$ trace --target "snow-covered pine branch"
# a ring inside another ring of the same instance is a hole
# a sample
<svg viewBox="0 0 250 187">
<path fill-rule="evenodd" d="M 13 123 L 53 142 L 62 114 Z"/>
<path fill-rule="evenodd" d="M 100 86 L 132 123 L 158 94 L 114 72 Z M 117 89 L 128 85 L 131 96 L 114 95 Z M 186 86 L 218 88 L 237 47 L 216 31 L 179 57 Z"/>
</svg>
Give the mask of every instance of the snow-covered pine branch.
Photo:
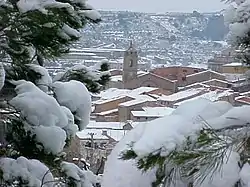
<svg viewBox="0 0 250 187">
<path fill-rule="evenodd" d="M 64 179 L 57 178 L 53 176 L 53 172 L 46 166 L 38 160 L 34 159 L 28 159 L 24 157 L 18 157 L 17 159 L 7 158 L 0 158 L 0 171 L 4 173 L 0 178 L 0 185 L 5 185 L 1 182 L 4 182 L 9 185 L 19 187 L 51 187 L 55 186 L 70 187 L 75 186 L 90 187 L 94 187 L 100 183 L 98 176 L 94 175 L 91 171 L 87 170 L 83 170 L 79 168 L 79 167 L 72 163 L 66 162 L 61 162 L 60 167 L 56 172 L 62 174 L 61 178 Z"/>
<path fill-rule="evenodd" d="M 61 72 L 56 75 L 53 79 L 53 82 L 60 81 L 65 82 L 63 81 L 77 80 L 85 84 L 88 90 L 93 93 L 99 92 L 101 90 L 105 88 L 110 79 L 110 75 L 109 68 L 107 61 L 101 61 L 101 62 L 97 64 L 94 66 L 88 67 L 84 65 L 76 65 L 66 70 L 66 72 Z"/>
<path fill-rule="evenodd" d="M 54 91 L 55 97 L 60 105 L 63 106 L 67 107 L 74 115 L 76 124 L 77 124 L 80 130 L 83 130 L 88 124 L 91 111 L 91 97 L 85 85 L 78 81 L 72 80 L 68 82 L 60 82 L 58 81 L 54 82 L 52 86 Z"/>
<path fill-rule="evenodd" d="M 250 2 L 247 0 L 227 0 L 229 1 L 224 0 L 230 4 L 228 8 L 226 9 L 224 14 L 225 22 L 228 25 L 229 29 L 229 33 L 227 37 L 228 42 L 236 49 L 238 53 L 237 58 L 239 58 L 243 63 L 248 64 L 250 63 L 250 55 L 249 57 L 250 51 Z"/>
<path fill-rule="evenodd" d="M 86 187 L 91 187 L 96 186 L 97 180 L 96 176 L 89 171 L 83 170 L 77 166 L 71 163 L 64 162 L 65 156 L 64 149 L 69 143 L 79 129 L 84 129 L 88 123 L 90 115 L 91 105 L 91 98 L 88 89 L 90 82 L 80 82 L 74 79 L 61 82 L 53 82 L 47 71 L 43 66 L 44 59 L 53 59 L 69 51 L 70 45 L 81 37 L 80 31 L 87 23 L 98 23 L 100 20 L 100 14 L 84 0 L 68 0 L 64 1 L 54 0 L 19 0 L 15 1 L 9 0 L 0 1 L 0 50 L 2 61 L 0 69 L 0 88 L 4 86 L 2 90 L 6 97 L 5 99 L 8 106 L 8 112 L 1 113 L 3 123 L 7 125 L 6 139 L 7 143 L 0 145 L 0 185 L 15 186 L 52 187 L 56 183 L 64 187 L 75 185 Z M 107 82 L 108 78 L 105 73 L 105 79 L 101 79 Z M 86 77 L 91 76 L 86 69 Z M 69 88 L 75 90 L 75 92 L 69 92 Z M 95 89 L 98 91 L 99 87 Z"/>
<path fill-rule="evenodd" d="M 0 42 L 1 40 L 0 50 L 6 52 L 8 58 L 9 58 L 16 63 L 27 63 L 34 55 L 30 55 L 30 51 L 36 51 L 40 58 L 49 58 L 62 55 L 60 54 L 67 52 L 70 45 L 81 37 L 80 30 L 87 23 L 98 23 L 101 19 L 100 14 L 92 7 L 88 5 L 86 1 L 79 1 L 67 0 L 62 2 L 54 0 L 23 0 L 15 1 L 7 0 L 0 4 L 1 8 L 0 14 L 2 15 L 2 20 L 0 30 Z"/>
<path fill-rule="evenodd" d="M 250 120 L 249 116 L 250 108 L 249 106 L 234 107 L 230 104 L 224 101 L 212 102 L 205 99 L 198 99 L 181 104 L 171 115 L 160 118 L 136 127 L 129 132 L 121 142 L 119 142 L 110 155 L 106 164 L 103 181 L 103 186 L 107 187 L 112 184 L 118 184 L 112 186 L 144 186 L 146 187 L 163 185 L 167 187 L 186 186 L 191 183 L 195 186 L 209 187 L 210 186 L 219 187 L 223 186 L 234 187 L 237 183 L 241 183 L 241 187 L 246 187 L 249 183 L 248 177 L 250 170 L 248 161 L 249 157 L 249 127 Z M 114 172 L 115 170 L 123 171 L 118 173 Z"/>
</svg>

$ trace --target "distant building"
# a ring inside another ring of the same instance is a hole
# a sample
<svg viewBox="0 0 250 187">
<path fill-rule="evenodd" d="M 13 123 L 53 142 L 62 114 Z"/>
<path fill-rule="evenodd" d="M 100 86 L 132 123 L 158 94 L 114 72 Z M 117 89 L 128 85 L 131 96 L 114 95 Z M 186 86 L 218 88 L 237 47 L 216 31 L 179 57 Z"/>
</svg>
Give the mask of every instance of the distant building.
<svg viewBox="0 0 250 187">
<path fill-rule="evenodd" d="M 250 67 L 249 65 L 245 65 L 239 62 L 234 62 L 232 63 L 224 64 L 222 67 L 222 73 L 231 74 L 243 74 L 247 72 L 249 69 L 250 71 Z"/>
<path fill-rule="evenodd" d="M 210 70 L 205 70 L 207 71 L 203 71 L 196 73 L 188 75 L 181 81 L 178 82 L 178 85 L 181 86 L 185 86 L 199 82 L 208 81 L 212 79 L 225 80 L 226 80 L 225 74 L 224 76 L 222 73 L 220 73 Z"/>
<path fill-rule="evenodd" d="M 150 71 L 152 73 L 157 75 L 174 81 L 175 80 L 177 80 L 179 84 L 180 83 L 184 81 L 186 76 L 189 75 L 200 72 L 205 70 L 206 69 L 198 68 L 189 67 L 177 66 L 172 66 L 170 67 L 156 68 Z"/>
<path fill-rule="evenodd" d="M 131 117 L 130 112 L 134 110 L 141 110 L 142 107 L 151 106 L 157 106 L 157 97 L 158 97 L 163 94 L 169 94 L 163 90 L 159 88 L 147 87 L 140 87 L 138 88 L 133 90 L 125 89 L 117 89 L 111 88 L 103 92 L 110 96 L 109 97 L 105 99 L 101 99 L 97 101 L 93 102 L 94 108 L 92 115 L 96 121 L 111 122 L 120 121 L 124 122 L 131 119 Z"/>
<path fill-rule="evenodd" d="M 208 68 L 214 71 L 218 72 L 222 72 L 223 70 L 223 65 L 235 62 L 237 62 L 236 58 L 235 57 L 236 53 L 234 49 L 230 48 L 229 48 L 225 50 L 220 54 L 215 55 L 214 58 L 208 60 Z"/>
</svg>

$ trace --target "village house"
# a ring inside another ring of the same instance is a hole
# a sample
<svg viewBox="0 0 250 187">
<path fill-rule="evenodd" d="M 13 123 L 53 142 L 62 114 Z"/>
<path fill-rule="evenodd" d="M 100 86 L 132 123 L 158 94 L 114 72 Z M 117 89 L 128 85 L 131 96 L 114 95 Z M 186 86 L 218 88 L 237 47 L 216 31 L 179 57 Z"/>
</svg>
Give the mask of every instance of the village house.
<svg viewBox="0 0 250 187">
<path fill-rule="evenodd" d="M 200 99 L 200 98 L 209 100 L 213 102 L 218 101 L 226 101 L 232 104 L 233 106 L 235 103 L 235 97 L 239 96 L 238 95 L 238 93 L 236 93 L 232 90 L 228 89 L 226 90 L 222 89 L 222 90 L 217 89 L 213 91 L 209 90 L 207 90 L 207 92 L 203 94 L 196 97 L 195 97 L 188 99 L 182 101 L 174 104 L 173 107 L 174 108 L 176 108 L 182 104 L 186 102 L 192 101 L 192 100 L 196 99 Z"/>
<path fill-rule="evenodd" d="M 249 65 L 246 65 L 239 62 L 234 62 L 232 63 L 224 64 L 222 67 L 222 73 L 227 74 L 245 74 L 248 70 L 249 72 L 249 67 L 250 69 Z"/>
<path fill-rule="evenodd" d="M 179 82 L 183 80 L 188 75 L 189 75 L 200 72 L 205 70 L 205 69 L 189 67 L 177 66 L 169 66 L 171 67 L 156 68 L 150 71 L 152 73 L 157 75 L 174 81 L 175 80 L 177 80 Z"/>
<path fill-rule="evenodd" d="M 191 88 L 191 89 L 180 91 L 176 93 L 169 95 L 163 95 L 157 99 L 159 103 L 165 106 L 169 107 L 173 107 L 175 103 L 176 103 L 192 98 L 197 96 L 202 95 L 202 94 L 207 92 L 207 89 L 205 88 Z"/>
<path fill-rule="evenodd" d="M 182 80 L 178 82 L 178 85 L 181 86 L 185 86 L 199 82 L 202 82 L 207 81 L 213 79 L 226 80 L 225 74 L 224 76 L 223 74 L 210 70 L 205 70 L 207 71 L 203 71 L 196 73 L 188 75 Z"/>
<path fill-rule="evenodd" d="M 94 119 L 97 121 L 124 121 L 125 118 L 124 115 L 127 116 L 126 119 L 127 120 L 131 119 L 129 114 L 131 110 L 134 110 L 142 107 L 143 106 L 150 105 L 154 104 L 155 105 L 157 101 L 156 102 L 155 96 L 158 96 L 167 93 L 163 89 L 150 87 L 139 87 L 139 88 L 131 90 L 127 89 L 118 89 L 114 88 L 106 90 L 100 93 L 99 98 L 100 96 L 100 99 L 94 102 L 93 101 L 94 109 L 92 114 L 92 119 Z M 126 115 L 122 112 L 128 111 Z"/>
<path fill-rule="evenodd" d="M 131 111 L 134 110 L 141 110 L 142 107 L 149 106 L 156 106 L 157 100 L 149 96 L 145 95 L 141 95 L 139 96 L 133 100 L 119 104 L 118 110 L 119 120 L 121 122 L 126 122 L 127 120 L 131 120 Z"/>
<path fill-rule="evenodd" d="M 210 69 L 214 71 L 222 73 L 223 71 L 223 65 L 236 62 L 237 61 L 235 57 L 236 53 L 235 49 L 229 48 L 221 52 L 221 54 L 217 54 L 212 58 L 208 60 L 208 69 Z"/>
</svg>

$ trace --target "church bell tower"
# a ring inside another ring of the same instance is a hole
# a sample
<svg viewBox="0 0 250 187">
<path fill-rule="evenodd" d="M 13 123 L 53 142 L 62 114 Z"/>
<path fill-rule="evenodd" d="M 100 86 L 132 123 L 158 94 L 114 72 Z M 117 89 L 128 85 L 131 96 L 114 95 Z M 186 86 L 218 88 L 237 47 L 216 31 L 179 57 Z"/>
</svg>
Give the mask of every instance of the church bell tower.
<svg viewBox="0 0 250 187">
<path fill-rule="evenodd" d="M 124 55 L 123 66 L 123 78 L 122 76 L 123 84 L 125 85 L 132 80 L 136 79 L 137 78 L 138 60 L 138 55 L 137 51 L 134 47 L 132 42 L 131 40 L 129 48 L 125 51 Z"/>
</svg>

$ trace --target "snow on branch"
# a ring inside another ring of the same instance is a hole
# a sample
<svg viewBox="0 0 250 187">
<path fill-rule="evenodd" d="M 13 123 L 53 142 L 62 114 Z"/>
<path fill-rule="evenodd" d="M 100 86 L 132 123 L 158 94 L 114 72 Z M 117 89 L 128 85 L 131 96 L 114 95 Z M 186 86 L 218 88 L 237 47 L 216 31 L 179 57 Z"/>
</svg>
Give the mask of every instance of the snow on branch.
<svg viewBox="0 0 250 187">
<path fill-rule="evenodd" d="M 32 70 L 41 75 L 41 78 L 37 80 L 36 81 L 36 85 L 43 91 L 47 93 L 48 91 L 49 85 L 50 87 L 52 83 L 52 79 L 49 74 L 47 69 L 39 65 L 33 64 L 28 64 L 27 66 Z"/>
<path fill-rule="evenodd" d="M 71 13 L 74 10 L 72 6 L 68 3 L 62 3 L 55 0 L 20 0 L 17 2 L 17 6 L 20 12 L 25 13 L 29 11 L 32 11 L 37 10 L 45 14 L 49 13 L 48 12 L 47 8 L 62 8 L 71 9 Z"/>
<path fill-rule="evenodd" d="M 59 105 L 55 98 L 48 95 L 37 87 L 33 83 L 22 80 L 17 81 L 11 81 L 16 86 L 15 90 L 18 95 L 8 102 L 16 109 L 20 112 L 21 119 L 25 119 L 26 125 L 25 129 L 30 131 L 36 135 L 36 140 L 42 144 L 47 152 L 54 154 L 60 153 L 64 149 L 66 139 L 68 134 L 71 136 L 76 132 L 76 126 L 72 121 L 72 117 L 69 113 L 70 111 Z M 68 130 L 70 132 L 65 132 Z"/>
<path fill-rule="evenodd" d="M 245 39 L 249 37 L 250 29 L 250 1 L 246 0 L 234 0 L 230 1 L 226 1 L 230 3 L 231 3 L 224 13 L 225 21 L 225 23 L 229 25 L 229 29 L 228 40 L 231 44 L 238 45 L 244 43 Z"/>
<path fill-rule="evenodd" d="M 77 10 L 74 9 L 74 6 L 70 4 L 70 3 L 79 4 L 83 6 L 85 8 L 80 9 L 78 12 L 78 14 L 82 15 L 88 19 L 94 22 L 99 22 L 101 18 L 101 16 L 99 12 L 97 11 L 91 6 L 86 3 L 86 1 L 69 1 L 69 3 L 64 3 L 56 1 L 57 0 L 20 0 L 17 2 L 17 6 L 19 10 L 21 13 L 25 13 L 31 11 L 37 10 L 44 14 L 48 14 L 48 9 L 55 8 L 65 8 L 68 12 L 73 14 L 73 12 Z"/>
<path fill-rule="evenodd" d="M 46 187 L 61 186 L 75 186 L 90 187 L 94 187 L 101 183 L 100 182 L 99 178 L 89 170 L 82 170 L 76 165 L 72 163 L 66 162 L 61 162 L 60 166 L 56 170 L 55 168 L 55 173 L 60 174 L 60 177 L 54 177 L 50 169 L 46 165 L 35 159 L 28 159 L 22 156 L 16 159 L 8 158 L 9 157 L 0 158 L 0 173 L 2 174 L 0 177 L 1 181 L 0 182 L 10 186 L 10 184 L 14 186 Z"/>
<path fill-rule="evenodd" d="M 53 90 L 56 98 L 59 104 L 68 108 L 75 115 L 75 119 L 78 120 L 78 125 L 80 130 L 82 130 L 88 125 L 90 117 L 91 109 L 91 97 L 89 92 L 85 85 L 78 81 L 72 80 L 68 82 L 63 82 L 57 81 L 52 84 Z"/>
<path fill-rule="evenodd" d="M 10 158 L 0 158 L 0 171 L 4 172 L 2 177 L 4 181 L 11 184 L 15 183 L 20 186 L 27 185 L 25 186 L 42 187 L 40 186 L 48 187 L 52 187 L 54 183 L 50 182 L 45 185 L 41 185 L 44 183 L 50 181 L 54 181 L 53 175 L 49 172 L 49 168 L 39 161 L 34 159 L 30 159 L 30 160 L 24 157 L 20 157 L 16 159 L 17 160 Z"/>
<path fill-rule="evenodd" d="M 79 167 L 72 163 L 66 162 L 62 162 L 61 164 L 61 168 L 62 172 L 66 175 L 68 184 L 72 183 L 77 186 L 88 187 L 92 187 L 97 185 L 100 181 L 99 181 L 97 176 L 92 173 L 91 171 L 87 170 L 81 170 Z"/>
<path fill-rule="evenodd" d="M 106 62 L 107 61 L 96 64 L 95 66 L 88 67 L 84 65 L 76 65 L 70 68 L 65 72 L 61 72 L 56 75 L 53 79 L 53 82 L 58 81 L 65 81 L 76 80 L 81 82 L 85 84 L 89 91 L 94 93 L 100 91 L 108 82 L 110 77 L 110 73 L 108 69 L 104 68 L 106 70 L 102 70 L 103 64 L 106 64 Z"/>
<path fill-rule="evenodd" d="M 224 101 L 212 102 L 205 99 L 199 99 L 181 104 L 171 115 L 160 118 L 136 127 L 128 133 L 122 141 L 117 144 L 108 159 L 104 174 L 103 183 L 103 187 L 107 187 L 112 184 L 119 183 L 113 186 L 151 186 L 152 183 L 160 185 L 164 181 L 171 181 L 165 186 L 186 186 L 191 182 L 196 186 L 208 187 L 211 186 L 218 187 L 225 186 L 232 187 L 239 182 L 250 183 L 246 176 L 250 173 L 249 160 L 249 149 L 250 139 L 249 141 L 250 106 L 233 107 L 230 103 Z M 140 173 L 139 169 L 146 170 L 145 174 Z M 120 160 L 122 154 L 125 160 Z M 123 172 L 116 173 L 116 169 Z"/>
</svg>

